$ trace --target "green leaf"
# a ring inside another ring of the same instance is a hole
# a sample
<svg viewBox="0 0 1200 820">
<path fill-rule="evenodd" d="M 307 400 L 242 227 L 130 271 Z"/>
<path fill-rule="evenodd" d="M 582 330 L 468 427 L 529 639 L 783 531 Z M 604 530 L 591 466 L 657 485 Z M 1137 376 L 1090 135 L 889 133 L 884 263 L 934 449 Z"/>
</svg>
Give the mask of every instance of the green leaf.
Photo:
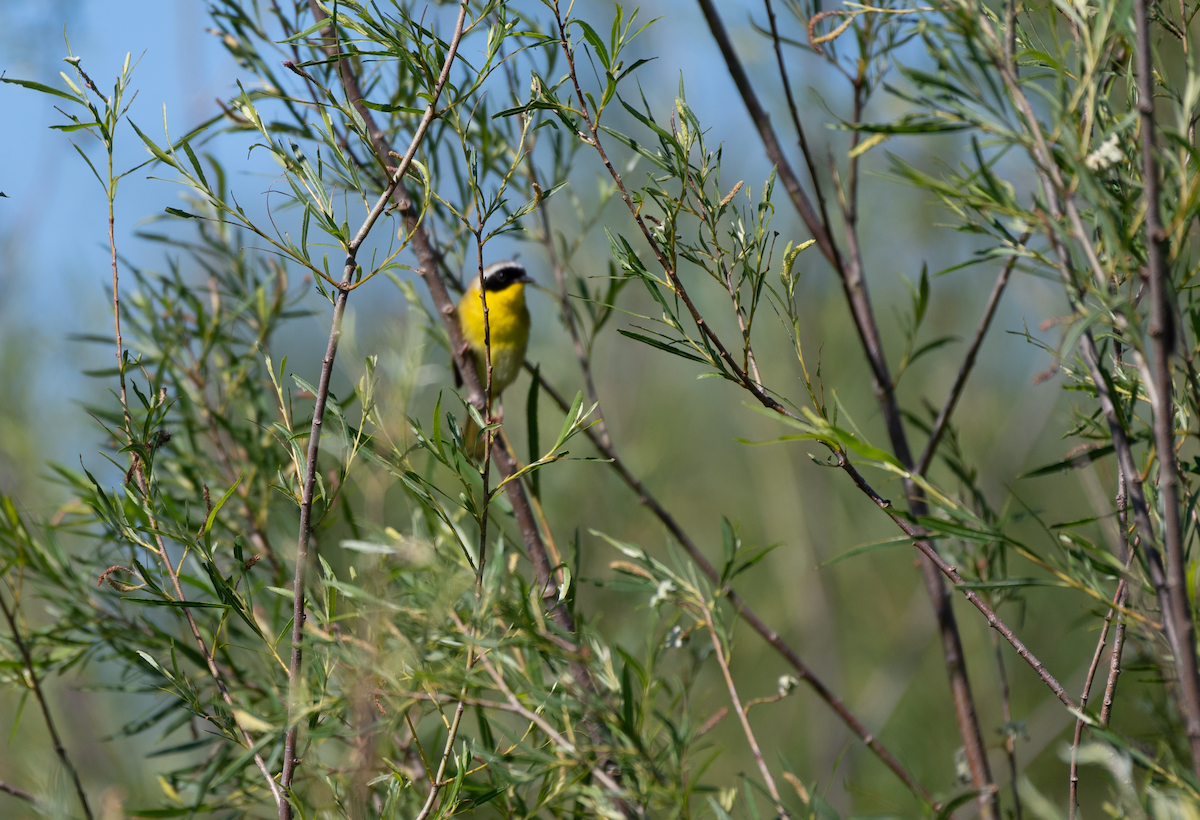
<svg viewBox="0 0 1200 820">
<path fill-rule="evenodd" d="M 1114 452 L 1114 446 L 1110 444 L 1092 448 L 1057 462 L 1052 463 L 1018 475 L 1019 479 L 1038 477 L 1072 469 L 1081 468 Z"/>
<path fill-rule="evenodd" d="M 181 608 L 205 608 L 228 609 L 228 605 L 223 603 L 191 601 L 180 601 L 152 598 L 144 598 L 129 596 L 122 596 L 121 600 L 133 603 L 147 605 Z"/>
<path fill-rule="evenodd" d="M 79 98 L 74 95 L 34 81 L 0 77 L 0 82 L 12 84 L 24 87 L 50 95 L 78 102 L 82 102 Z"/>
<path fill-rule="evenodd" d="M 683 358 L 705 364 L 709 363 L 698 355 L 688 350 L 677 347 L 670 343 L 657 340 L 651 337 L 621 328 L 617 331 L 622 335 L 664 351 Z"/>
<path fill-rule="evenodd" d="M 936 816 L 936 820 L 949 820 L 952 816 L 954 811 L 963 806 L 978 796 L 979 791 L 969 791 L 955 797 L 942 806 Z"/>
<path fill-rule="evenodd" d="M 202 532 L 202 536 L 208 534 L 217 516 L 221 509 L 238 487 L 245 475 L 244 470 L 235 482 L 212 508 L 209 513 L 204 527 Z"/>
</svg>

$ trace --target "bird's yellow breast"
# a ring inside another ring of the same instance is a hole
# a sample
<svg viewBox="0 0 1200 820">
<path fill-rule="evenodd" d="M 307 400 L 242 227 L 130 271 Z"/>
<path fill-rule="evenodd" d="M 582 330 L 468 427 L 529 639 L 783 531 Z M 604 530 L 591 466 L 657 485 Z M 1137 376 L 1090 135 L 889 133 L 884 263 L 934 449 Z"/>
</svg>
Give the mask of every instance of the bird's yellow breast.
<svg viewBox="0 0 1200 820">
<path fill-rule="evenodd" d="M 525 285 L 515 283 L 499 291 L 487 291 L 487 298 L 492 367 L 492 395 L 496 396 L 517 378 L 523 364 L 529 336 L 530 318 L 525 299 Z M 482 383 L 486 381 L 484 350 L 484 317 L 478 286 L 477 281 L 468 288 L 458 305 L 457 312 L 466 341 L 474 356 Z"/>
</svg>

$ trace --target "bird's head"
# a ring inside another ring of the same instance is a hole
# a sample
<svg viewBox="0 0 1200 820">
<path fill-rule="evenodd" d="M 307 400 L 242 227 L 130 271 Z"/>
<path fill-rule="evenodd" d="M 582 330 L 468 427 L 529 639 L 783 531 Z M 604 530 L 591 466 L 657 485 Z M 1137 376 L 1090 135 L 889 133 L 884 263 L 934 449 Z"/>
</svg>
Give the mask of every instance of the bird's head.
<svg viewBox="0 0 1200 820">
<path fill-rule="evenodd" d="M 502 291 L 514 284 L 531 284 L 536 281 L 529 276 L 525 269 L 520 263 L 513 261 L 501 261 L 489 265 L 483 272 L 483 284 L 485 291 L 494 292 Z"/>
</svg>

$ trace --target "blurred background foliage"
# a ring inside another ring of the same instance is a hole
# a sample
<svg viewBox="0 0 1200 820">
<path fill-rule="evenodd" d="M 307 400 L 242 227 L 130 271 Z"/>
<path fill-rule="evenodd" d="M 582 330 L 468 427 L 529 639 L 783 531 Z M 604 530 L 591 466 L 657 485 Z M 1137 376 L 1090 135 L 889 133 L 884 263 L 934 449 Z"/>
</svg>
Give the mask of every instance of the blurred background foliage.
<svg viewBox="0 0 1200 820">
<path fill-rule="evenodd" d="M 780 425 L 745 408 L 746 395 L 610 330 L 598 338 L 594 352 L 596 390 L 619 453 L 710 555 L 720 556 L 724 516 L 748 546 L 779 546 L 738 580 L 741 592 L 924 784 L 941 795 L 959 789 L 958 733 L 951 713 L 937 632 L 911 548 L 899 546 L 825 566 L 832 557 L 897 533 L 839 473 L 813 464 L 816 443 L 752 448 L 738 441 L 778 437 Z M 5 86 L 0 213 L 0 379 L 0 490 L 26 515 L 50 518 L 81 513 L 52 463 L 91 470 L 105 486 L 121 483 L 121 471 L 97 453 L 109 444 L 91 416 L 101 406 L 112 412 L 111 373 L 98 380 L 83 374 L 112 368 L 112 350 L 86 341 L 109 334 L 104 205 L 64 136 L 44 127 L 59 120 L 50 99 Z M 1069 312 L 1060 286 L 1020 271 L 1009 289 L 956 416 L 956 437 L 993 507 L 1013 498 L 1062 522 L 1107 512 L 1105 465 L 1024 480 L 1021 473 L 1063 457 L 1071 403 L 1046 351 L 1024 338 L 1026 333 L 1056 344 L 1054 318 Z M 213 34 L 204 3 L 6 2 L 0 40 L 6 74 L 58 85 L 64 20 L 72 46 L 98 81 L 116 73 L 127 49 L 141 55 L 131 118 L 154 136 L 165 99 L 174 136 L 220 113 L 215 101 L 254 79 Z M 864 155 L 861 218 L 866 266 L 887 349 L 901 348 L 909 291 L 927 267 L 933 284 L 923 338 L 970 339 L 996 270 L 996 263 L 955 269 L 979 247 L 928 193 L 885 177 L 887 156 L 877 149 Z M 611 587 L 616 551 L 591 531 L 601 531 L 669 562 L 665 532 L 608 468 L 594 461 L 565 461 L 541 472 L 541 499 L 560 545 L 579 551 L 576 605 L 612 643 L 638 656 L 647 646 L 648 597 Z M 125 737 L 121 728 L 162 701 L 149 694 L 122 693 L 116 666 L 103 661 L 74 667 L 45 681 L 60 727 L 102 818 L 163 801 L 162 771 L 184 767 L 192 753 L 146 756 L 163 745 L 155 732 Z M 681 83 L 711 146 L 724 145 L 722 181 L 744 180 L 757 199 L 770 168 L 703 21 L 692 8 L 653 0 L 640 5 L 639 21 L 658 20 L 636 40 L 626 60 L 649 59 L 636 76 L 651 110 L 670 111 Z M 411 440 L 402 413 L 426 420 L 453 383 L 446 355 L 425 332 L 425 318 L 382 276 L 351 300 L 332 393 L 351 397 L 367 356 L 378 356 L 380 425 L 400 440 Z M 806 688 L 751 713 L 770 764 L 783 759 L 842 813 L 912 815 L 918 810 L 910 794 Z M 829 395 L 836 394 L 869 440 L 886 441 L 862 354 L 837 281 L 814 251 L 797 261 L 801 340 Z M 157 221 L 165 206 L 186 208 L 173 188 L 138 172 L 124 181 L 118 202 L 117 241 L 129 270 L 202 284 L 209 275 L 175 243 L 196 241 L 187 224 Z M 1071 692 L 1078 691 L 1096 639 L 1095 601 L 1082 594 L 1035 586 L 1001 611 Z M 1064 805 L 1068 770 L 1061 754 L 1074 725 L 1068 713 L 1005 646 L 1020 770 L 1055 803 Z M 596 288 L 611 274 L 609 243 L 599 225 L 629 223 L 590 156 L 555 200 L 556 229 L 580 240 L 572 271 Z M 488 247 L 489 261 L 515 256 L 546 289 L 529 294 L 534 323 L 528 358 L 569 395 L 579 386 L 574 357 L 560 322 L 552 276 L 542 247 L 509 234 Z M 299 270 L 271 272 L 267 257 L 251 261 L 296 316 L 280 326 L 270 346 L 273 361 L 315 384 L 330 308 Z M 0 725 L 12 728 L 0 750 L 0 778 L 70 797 L 40 722 L 19 691 L 0 690 Z M 814 54 L 795 54 L 793 79 L 817 156 L 845 153 L 848 133 L 825 127 L 850 114 L 838 76 Z M 1007 781 L 993 639 L 977 611 L 955 598 L 981 720 L 999 785 Z M 233 134 L 209 144 L 248 213 L 261 220 L 278 168 L 261 152 L 247 152 L 253 136 Z M 723 10 L 736 45 L 772 111 L 785 111 L 759 4 L 729 4 Z M 346 492 L 376 527 L 409 531 L 412 511 L 386 470 L 352 472 Z M 740 623 L 734 629 L 736 681 L 746 697 L 770 696 L 789 667 Z M 938 406 L 956 375 L 962 341 L 916 362 L 898 387 L 903 407 Z M 731 716 L 705 738 L 720 753 L 704 777 L 727 788 L 752 771 L 740 729 Z M 1138 675 L 1133 659 L 1120 683 L 1134 708 L 1116 713 L 1120 731 L 1152 734 L 1162 688 Z M 934 170 L 969 144 L 948 134 L 889 143 L 918 169 Z M 802 392 L 801 378 L 782 333 L 757 349 L 767 380 Z M 726 700 L 722 682 L 710 664 L 691 690 L 701 712 L 714 713 Z M 808 238 L 791 209 L 777 196 L 779 245 Z M 896 100 L 882 93 L 872 98 L 865 119 L 884 122 L 900 112 Z M 525 376 L 505 397 L 505 420 L 525 419 Z M 604 23 L 615 13 L 612 3 L 577 2 L 574 15 Z M 117 164 L 126 167 L 146 159 L 141 142 L 126 132 Z M 625 288 L 621 310 L 645 315 L 652 304 L 641 288 Z M 1109 794 L 1100 786 L 1083 794 L 1082 813 L 1093 817 Z M 909 65 L 928 64 L 922 47 L 912 42 L 895 56 Z M 349 520 L 321 537 L 322 545 L 357 536 Z M 1028 170 L 1013 162 L 1011 181 L 1020 192 L 1034 185 Z M 0 794 L 0 815 L 22 816 L 27 804 Z M 429 8 L 430 22 L 447 31 L 454 8 Z M 351 565 L 340 550 L 321 550 L 339 575 Z M 527 453 L 524 424 L 508 422 L 518 452 Z M 286 555 L 296 528 L 268 533 Z M 877 479 L 884 496 L 901 498 L 901 483 Z M 1028 521 L 1016 530 L 1036 542 L 1039 525 Z M 572 455 L 594 455 L 580 437 L 571 443 Z M 135 285 L 131 274 L 123 284 L 144 294 L 163 285 Z M 805 38 L 795 20 L 786 18 L 791 38 Z M 613 121 L 629 128 L 634 120 L 616 111 Z M 550 413 L 543 436 L 562 419 Z"/>
</svg>

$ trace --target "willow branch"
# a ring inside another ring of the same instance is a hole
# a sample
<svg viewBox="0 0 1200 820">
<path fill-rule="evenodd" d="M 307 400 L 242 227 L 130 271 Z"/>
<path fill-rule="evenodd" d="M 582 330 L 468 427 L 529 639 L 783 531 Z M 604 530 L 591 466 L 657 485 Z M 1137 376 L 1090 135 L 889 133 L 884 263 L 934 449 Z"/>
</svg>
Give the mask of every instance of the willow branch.
<svg viewBox="0 0 1200 820">
<path fill-rule="evenodd" d="M 305 595 L 304 582 L 311 536 L 311 518 L 315 492 L 317 464 L 323 420 L 329 393 L 331 376 L 340 338 L 342 320 L 357 264 L 357 253 L 399 186 L 432 122 L 437 115 L 437 102 L 448 79 L 463 33 L 468 3 L 463 0 L 442 68 L 421 121 L 399 166 L 348 246 L 344 270 L 335 303 L 329 338 L 318 385 L 307 452 L 300 510 L 300 521 L 293 589 L 294 601 L 292 644 L 288 692 L 289 727 L 285 739 L 281 784 L 284 790 L 290 790 L 297 762 L 296 747 L 299 726 L 297 721 L 299 682 L 301 669 Z M 287 799 L 279 804 L 279 820 L 292 820 L 292 805 Z"/>
<path fill-rule="evenodd" d="M 1134 0 L 1137 45 L 1136 52 L 1137 107 L 1140 114 L 1142 164 L 1146 243 L 1151 305 L 1149 333 L 1153 341 L 1156 405 L 1153 409 L 1155 447 L 1158 461 L 1158 487 L 1162 500 L 1160 513 L 1163 523 L 1163 539 L 1166 556 L 1166 585 L 1170 595 L 1163 612 L 1164 623 L 1169 623 L 1181 707 L 1192 752 L 1193 769 L 1200 777 L 1200 671 L 1197 667 L 1194 624 L 1188 596 L 1184 536 L 1181 523 L 1178 468 L 1175 444 L 1173 389 L 1170 357 L 1175 347 L 1174 314 L 1165 254 L 1160 212 L 1158 170 L 1155 154 L 1154 84 L 1147 0 Z"/>
<path fill-rule="evenodd" d="M 766 408 L 794 419 L 800 419 L 797 415 L 754 384 L 739 366 L 699 312 L 673 267 L 667 261 L 662 250 L 645 224 L 639 209 L 634 205 L 625 185 L 609 159 L 600 140 L 597 127 L 592 120 L 574 69 L 574 60 L 556 1 L 554 7 L 560 42 L 568 63 L 568 75 L 572 80 L 581 111 L 590 133 L 583 137 L 598 153 L 606 169 L 615 182 L 623 200 L 668 278 L 673 290 L 688 311 L 700 332 L 710 340 L 719 357 L 733 375 L 735 380 Z M 985 617 L 990 625 L 1004 637 L 1064 704 L 1073 708 L 1074 704 L 1061 685 L 985 601 L 972 589 L 964 587 L 965 582 L 957 570 L 942 559 L 922 531 L 891 509 L 891 503 L 879 496 L 861 476 L 841 451 L 836 451 L 839 466 L 851 476 L 857 486 L 908 535 L 913 538 L 917 548 L 931 559 L 932 566 L 944 574 Z"/>
<path fill-rule="evenodd" d="M 473 362 L 467 354 L 468 348 L 455 312 L 455 303 L 440 272 L 442 262 L 428 232 L 402 183 L 394 190 L 393 199 L 402 214 L 421 268 L 420 273 L 446 331 L 451 355 L 463 379 L 469 402 L 483 413 L 486 402 L 484 389 Z M 505 487 L 521 537 L 533 566 L 539 588 L 546 598 L 556 597 L 556 588 L 564 581 L 562 574 L 551 561 L 523 484 L 519 481 L 509 481 Z M 389 137 L 378 125 L 370 108 L 366 106 L 358 80 L 348 60 L 340 59 L 336 63 L 344 93 L 363 120 L 377 160 L 384 167 L 388 166 L 392 152 Z M 492 457 L 498 471 L 506 478 L 516 471 L 516 462 L 504 447 L 493 448 Z M 573 620 L 564 603 L 550 607 L 551 617 L 567 631 L 574 631 Z M 322 33 L 329 44 L 323 49 L 329 57 L 339 56 L 331 26 Z M 328 19 L 315 0 L 310 0 L 310 8 L 316 20 Z"/>
<path fill-rule="evenodd" d="M 954 383 L 934 423 L 924 449 L 913 471 L 918 475 L 925 475 L 935 455 L 939 442 L 956 407 L 975 362 L 979 350 L 992 322 L 1009 279 L 1018 257 L 1013 255 L 1002 268 L 995 282 L 969 348 L 960 367 Z M 1016 244 L 1023 246 L 1031 236 L 1031 232 L 1025 231 Z"/>
<path fill-rule="evenodd" d="M 126 364 L 121 333 L 118 256 L 115 244 L 115 223 L 114 206 L 115 184 L 111 143 L 108 143 L 108 232 L 112 278 L 115 339 L 120 391 L 119 398 L 125 424 L 123 432 L 127 443 L 132 447 L 135 441 L 132 418 L 128 408 L 125 372 Z M 153 510 L 146 462 L 135 448 L 131 458 L 131 465 L 127 480 L 131 478 L 145 505 L 144 509 L 150 528 L 153 532 L 158 555 L 167 572 L 178 601 L 184 601 L 185 597 L 178 579 L 177 568 L 172 562 Z M 182 607 L 184 615 L 197 646 L 224 702 L 232 710 L 235 705 L 223 676 L 195 620 L 190 607 Z M 283 795 L 261 755 L 256 752 L 253 757 L 256 766 L 262 774 L 277 805 L 284 804 Z M 245 747 L 250 750 L 255 744 L 248 731 L 239 725 L 238 729 Z"/>
</svg>

